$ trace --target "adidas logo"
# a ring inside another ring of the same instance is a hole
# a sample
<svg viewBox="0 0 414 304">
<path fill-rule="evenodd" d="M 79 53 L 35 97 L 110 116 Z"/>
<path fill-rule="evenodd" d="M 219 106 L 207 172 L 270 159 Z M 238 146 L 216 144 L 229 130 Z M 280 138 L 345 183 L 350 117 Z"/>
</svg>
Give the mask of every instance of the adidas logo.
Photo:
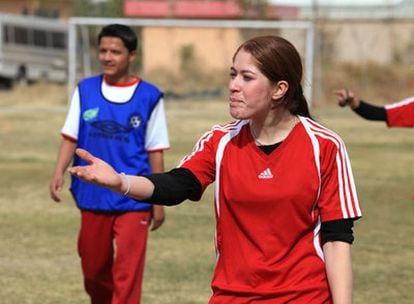
<svg viewBox="0 0 414 304">
<path fill-rule="evenodd" d="M 273 175 L 269 168 L 266 169 L 258 175 L 258 178 L 261 179 L 269 179 L 273 178 Z"/>
</svg>

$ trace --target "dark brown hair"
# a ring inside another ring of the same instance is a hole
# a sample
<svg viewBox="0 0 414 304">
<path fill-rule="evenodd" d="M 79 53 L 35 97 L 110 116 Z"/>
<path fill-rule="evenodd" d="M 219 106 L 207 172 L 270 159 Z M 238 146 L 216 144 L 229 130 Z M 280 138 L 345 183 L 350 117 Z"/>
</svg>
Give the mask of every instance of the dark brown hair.
<svg viewBox="0 0 414 304">
<path fill-rule="evenodd" d="M 132 29 L 132 28 L 126 25 L 120 24 L 110 24 L 103 27 L 98 35 L 98 45 L 103 37 L 115 37 L 120 38 L 129 52 L 136 51 L 138 42 L 138 39 L 136 34 Z"/>
<path fill-rule="evenodd" d="M 294 115 L 298 115 L 310 117 L 310 113 L 307 101 L 303 94 L 302 86 L 301 84 L 303 71 L 302 62 L 299 54 L 295 47 L 288 41 L 282 37 L 269 35 L 256 37 L 246 41 L 237 49 L 233 57 L 233 62 L 239 50 L 243 50 L 250 54 L 256 59 L 258 68 L 271 82 L 276 83 L 282 80 L 288 82 L 289 88 L 281 101 L 286 108 Z"/>
</svg>

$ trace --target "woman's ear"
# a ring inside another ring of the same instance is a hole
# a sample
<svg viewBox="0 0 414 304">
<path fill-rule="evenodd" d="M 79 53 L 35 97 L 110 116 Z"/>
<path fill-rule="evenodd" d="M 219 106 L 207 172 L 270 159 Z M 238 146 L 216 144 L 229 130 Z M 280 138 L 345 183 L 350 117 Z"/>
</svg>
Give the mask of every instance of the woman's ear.
<svg viewBox="0 0 414 304">
<path fill-rule="evenodd" d="M 286 93 L 289 87 L 289 85 L 287 81 L 283 80 L 277 82 L 274 88 L 272 95 L 271 95 L 273 100 L 280 100 Z"/>
</svg>

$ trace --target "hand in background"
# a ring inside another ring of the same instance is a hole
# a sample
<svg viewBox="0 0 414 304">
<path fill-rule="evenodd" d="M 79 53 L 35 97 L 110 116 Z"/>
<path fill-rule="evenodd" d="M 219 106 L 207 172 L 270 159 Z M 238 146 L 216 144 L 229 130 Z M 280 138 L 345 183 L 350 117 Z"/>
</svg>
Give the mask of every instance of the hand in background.
<svg viewBox="0 0 414 304">
<path fill-rule="evenodd" d="M 49 186 L 50 196 L 55 202 L 59 202 L 61 201 L 60 194 L 63 188 L 64 183 L 64 179 L 63 175 L 57 176 L 58 175 L 54 176 Z"/>
<path fill-rule="evenodd" d="M 165 216 L 164 207 L 159 205 L 154 205 L 152 209 L 152 225 L 151 230 L 153 231 L 158 229 L 163 223 L 165 219 Z"/>
<path fill-rule="evenodd" d="M 342 89 L 334 91 L 334 93 L 337 97 L 338 101 L 338 105 L 342 107 L 348 106 L 352 109 L 359 107 L 360 103 L 360 99 L 353 93 L 355 92 L 350 91 L 347 89 Z"/>
</svg>

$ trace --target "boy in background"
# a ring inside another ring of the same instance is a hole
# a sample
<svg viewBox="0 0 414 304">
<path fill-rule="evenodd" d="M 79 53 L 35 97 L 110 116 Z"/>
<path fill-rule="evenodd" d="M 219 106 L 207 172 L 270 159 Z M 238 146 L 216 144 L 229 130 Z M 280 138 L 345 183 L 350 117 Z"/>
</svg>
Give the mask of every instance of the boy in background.
<svg viewBox="0 0 414 304">
<path fill-rule="evenodd" d="M 153 85 L 132 74 L 129 68 L 137 57 L 137 36 L 130 27 L 119 24 L 112 24 L 102 28 L 98 36 L 99 50 L 98 57 L 104 73 L 81 80 L 74 92 L 65 123 L 61 131 L 62 138 L 53 178 L 50 184 L 50 195 L 54 201 L 59 202 L 64 180 L 64 174 L 73 159 L 73 165 L 81 165 L 84 161 L 74 154 L 76 148 L 88 149 L 125 174 L 140 175 L 164 171 L 163 151 L 169 148 L 169 138 L 166 124 L 162 92 Z M 101 187 L 84 182 L 73 176 L 70 189 L 81 213 L 81 225 L 79 235 L 78 247 L 84 278 L 84 286 L 93 304 L 120 303 L 140 303 L 148 231 L 152 220 L 152 230 L 159 228 L 165 219 L 163 206 L 154 206 L 130 198 Z"/>
</svg>

